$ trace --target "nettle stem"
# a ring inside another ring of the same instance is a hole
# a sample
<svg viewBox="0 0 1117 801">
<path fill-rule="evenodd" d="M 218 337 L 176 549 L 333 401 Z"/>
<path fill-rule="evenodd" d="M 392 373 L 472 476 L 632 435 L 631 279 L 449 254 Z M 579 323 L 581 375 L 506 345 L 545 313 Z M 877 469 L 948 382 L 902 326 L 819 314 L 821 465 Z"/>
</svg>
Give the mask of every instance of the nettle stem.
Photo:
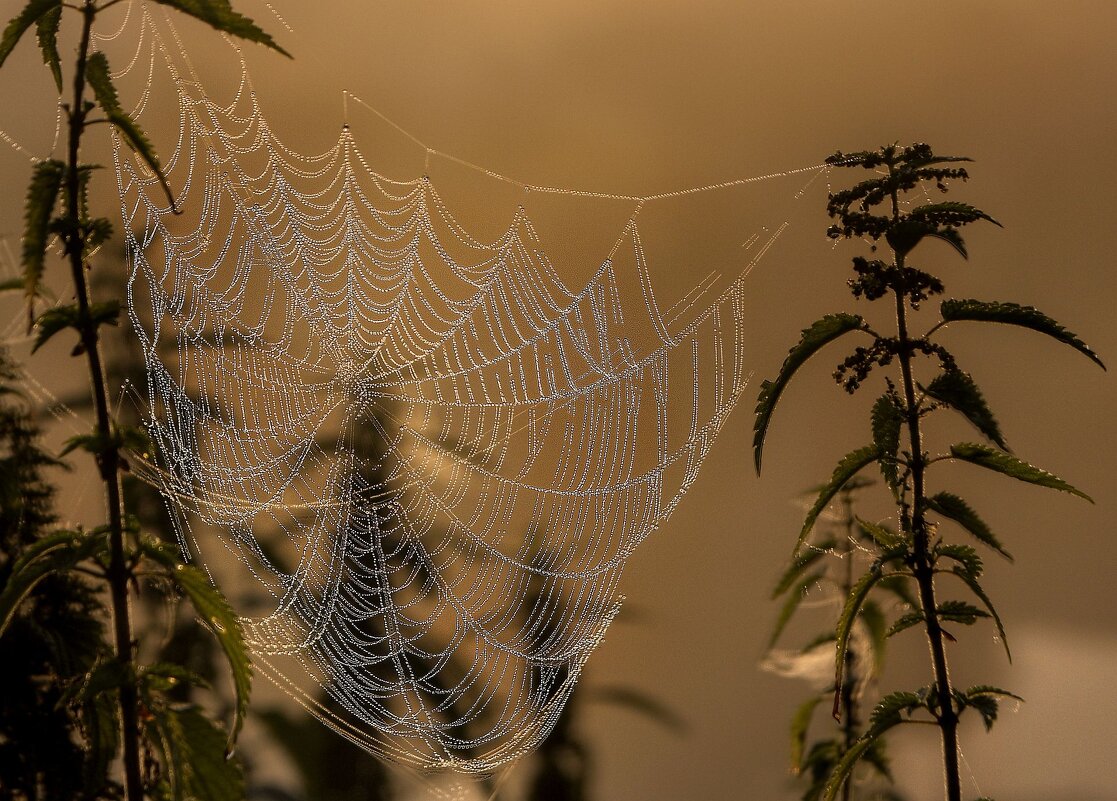
<svg viewBox="0 0 1117 801">
<path fill-rule="evenodd" d="M 859 654 L 853 650 L 848 650 L 846 654 L 845 679 L 840 689 L 840 703 L 844 751 L 849 752 L 859 738 L 860 719 L 857 692 L 859 683 L 859 671 L 863 669 L 859 662 Z M 845 565 L 842 588 L 842 597 L 848 597 L 854 584 L 853 554 L 853 542 L 855 521 L 851 491 L 847 490 L 843 492 L 843 525 L 844 537 L 839 546 Z M 842 786 L 842 801 L 851 801 L 853 794 L 853 780 L 852 773 Z"/>
<path fill-rule="evenodd" d="M 65 239 L 65 249 L 69 260 L 78 310 L 78 328 L 89 371 L 95 414 L 95 428 L 100 446 L 96 461 L 104 485 L 110 542 L 110 560 L 107 573 L 110 590 L 114 639 L 117 658 L 129 678 L 135 671 L 135 649 L 132 634 L 128 585 L 133 576 L 125 552 L 120 453 L 115 441 L 108 401 L 107 383 L 100 351 L 97 327 L 92 318 L 89 286 L 86 277 L 86 234 L 82 226 L 80 144 L 87 122 L 85 94 L 92 27 L 97 11 L 92 0 L 86 0 L 81 8 L 82 29 L 73 83 L 73 99 L 68 116 L 68 148 L 66 178 L 66 220 L 69 231 Z M 121 683 L 119 690 L 125 796 L 128 801 L 142 801 L 143 794 L 137 686 L 130 678 Z"/>
<path fill-rule="evenodd" d="M 947 801 L 961 801 L 957 730 L 958 724 L 944 643 L 945 637 L 936 612 L 933 560 L 930 550 L 930 539 L 925 517 L 926 503 L 925 483 L 926 459 L 923 450 L 920 423 L 920 409 L 916 396 L 912 367 L 913 345 L 908 332 L 905 294 L 902 286 L 895 288 L 898 346 L 905 410 L 905 426 L 909 435 L 910 453 L 910 506 L 902 516 L 906 521 L 913 542 L 912 567 L 924 616 L 926 635 L 932 661 L 938 707 L 936 715 L 942 738 L 944 775 Z M 893 219 L 899 219 L 898 200 L 893 192 Z M 904 265 L 904 255 L 898 252 L 895 266 L 902 272 Z"/>
</svg>

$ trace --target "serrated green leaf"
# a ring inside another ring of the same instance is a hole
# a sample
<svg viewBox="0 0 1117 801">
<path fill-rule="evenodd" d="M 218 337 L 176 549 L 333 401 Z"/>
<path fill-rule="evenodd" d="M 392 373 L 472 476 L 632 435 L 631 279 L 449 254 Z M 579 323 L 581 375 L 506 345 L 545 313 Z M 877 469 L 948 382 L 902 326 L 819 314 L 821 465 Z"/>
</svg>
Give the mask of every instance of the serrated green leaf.
<svg viewBox="0 0 1117 801">
<path fill-rule="evenodd" d="M 951 600 L 938 604 L 935 615 L 941 620 L 945 620 L 965 625 L 972 625 L 980 618 L 985 618 L 990 616 L 986 611 L 977 608 L 970 604 L 963 601 Z"/>
<path fill-rule="evenodd" d="M 1013 561 L 1012 555 L 1006 550 L 984 522 L 968 505 L 964 500 L 954 494 L 943 492 L 927 499 L 927 506 L 935 512 L 957 523 L 978 540 L 999 553 L 1007 559 Z"/>
<path fill-rule="evenodd" d="M 238 762 L 225 757 L 226 735 L 195 706 L 178 707 L 158 704 L 152 707 L 150 719 L 146 727 L 149 739 L 157 744 L 163 757 L 163 767 L 174 798 L 193 801 L 239 801 L 244 798 L 243 776 Z"/>
<path fill-rule="evenodd" d="M 816 572 L 802 578 L 789 589 L 787 597 L 782 606 L 768 644 L 769 649 L 774 645 L 806 595 L 808 588 L 825 578 L 825 572 Z"/>
<path fill-rule="evenodd" d="M 966 321 L 978 321 L 998 323 L 1020 326 L 1048 335 L 1059 341 L 1072 347 L 1105 369 L 1105 366 L 1097 354 L 1075 335 L 1056 321 L 1042 313 L 1033 307 L 1001 302 L 987 302 L 971 299 L 957 300 L 951 299 L 943 302 L 940 308 L 943 322 Z"/>
<path fill-rule="evenodd" d="M 1003 623 L 996 609 L 978 581 L 967 574 L 965 570 L 956 566 L 951 572 L 966 584 L 975 595 L 981 600 L 993 619 L 1008 660 L 1011 664 L 1012 657 Z"/>
<path fill-rule="evenodd" d="M 57 45 L 57 37 L 61 18 L 62 6 L 59 4 L 42 15 L 36 22 L 36 30 L 38 43 L 43 57 L 44 64 L 49 67 L 60 95 L 63 90 L 60 56 Z"/>
<path fill-rule="evenodd" d="M 239 734 L 248 706 L 251 689 L 252 669 L 240 622 L 222 593 L 210 583 L 208 577 L 198 569 L 180 562 L 177 553 L 170 546 L 144 537 L 139 544 L 141 552 L 165 568 L 168 576 L 188 597 L 200 619 L 215 635 L 225 654 L 233 676 L 236 700 L 233 726 L 229 734 L 230 747 Z"/>
<path fill-rule="evenodd" d="M 4 633 L 19 606 L 36 585 L 50 574 L 68 570 L 105 549 L 106 541 L 104 537 L 72 531 L 61 531 L 43 538 L 27 548 L 14 564 L 0 595 L 0 637 Z"/>
<path fill-rule="evenodd" d="M 36 164 L 27 192 L 24 215 L 25 220 L 22 253 L 23 281 L 25 292 L 29 303 L 39 295 L 44 269 L 51 219 L 54 212 L 66 167 L 61 161 L 46 160 Z"/>
<path fill-rule="evenodd" d="M 116 90 L 111 79 L 111 72 L 105 54 L 97 51 L 88 57 L 86 74 L 97 101 L 109 122 L 117 129 L 131 148 L 136 152 L 152 171 L 158 180 L 173 210 L 175 206 L 174 197 L 160 162 L 150 141 L 140 126 L 121 107 Z"/>
<path fill-rule="evenodd" d="M 997 718 L 999 710 L 998 697 L 1010 697 L 1022 701 L 1020 697 L 1012 693 L 990 686 L 982 685 L 958 694 L 962 708 L 971 707 L 977 710 L 981 716 L 987 732 L 991 729 Z"/>
<path fill-rule="evenodd" d="M 20 13 L 10 20 L 3 33 L 0 37 L 0 66 L 2 66 L 25 32 L 45 14 L 57 7 L 61 8 L 61 0 L 30 0 Z"/>
<path fill-rule="evenodd" d="M 290 54 L 276 43 L 271 36 L 261 29 L 249 18 L 235 11 L 228 0 L 155 0 L 155 2 L 174 8 L 209 25 L 217 30 L 245 40 L 262 44 L 290 58 Z"/>
<path fill-rule="evenodd" d="M 921 700 L 915 693 L 893 693 L 884 698 L 873 711 L 869 728 L 842 756 L 829 777 L 823 795 L 824 801 L 834 801 L 849 778 L 856 764 L 873 744 L 877 740 L 889 729 L 904 722 L 900 714 L 904 710 L 910 711 L 923 705 Z"/>
<path fill-rule="evenodd" d="M 863 754 L 862 760 L 874 768 L 878 774 L 890 782 L 894 781 L 890 763 L 885 746 L 886 740 L 882 737 L 874 740 Z M 881 801 L 889 801 L 889 794 L 882 796 Z M 891 801 L 900 801 L 899 797 L 893 797 Z"/>
<path fill-rule="evenodd" d="M 879 452 L 881 473 L 889 487 L 895 489 L 898 485 L 898 465 L 896 460 L 899 449 L 900 435 L 904 417 L 889 395 L 884 394 L 874 404 L 871 415 L 873 441 Z"/>
<path fill-rule="evenodd" d="M 803 756 L 805 747 L 806 737 L 810 722 L 815 710 L 823 698 L 817 695 L 800 705 L 792 716 L 790 728 L 790 747 L 791 765 L 793 772 L 798 773 L 803 769 Z"/>
<path fill-rule="evenodd" d="M 821 558 L 828 554 L 829 549 L 833 547 L 832 541 L 815 547 L 803 549 L 794 556 L 791 564 L 780 578 L 771 595 L 772 600 L 777 598 L 793 586 L 798 578 L 811 566 Z"/>
<path fill-rule="evenodd" d="M 823 486 L 814 504 L 808 512 L 796 544 L 796 552 L 802 546 L 820 514 L 847 482 L 859 471 L 879 458 L 879 454 L 875 446 L 867 446 L 847 454 L 836 466 L 828 483 Z"/>
<path fill-rule="evenodd" d="M 980 390 L 969 374 L 955 368 L 943 370 L 925 389 L 927 395 L 959 412 L 985 436 L 1005 451 L 1009 451 L 995 418 L 988 406 Z"/>
<path fill-rule="evenodd" d="M 959 563 L 969 576 L 975 579 L 980 578 L 983 572 L 983 563 L 976 550 L 969 546 L 958 544 L 941 544 L 935 549 L 938 556 L 949 558 Z"/>
<path fill-rule="evenodd" d="M 867 573 L 861 576 L 851 589 L 847 598 L 835 629 L 836 657 L 835 663 L 836 667 L 835 688 L 841 688 L 843 684 L 849 638 L 860 610 L 873 586 L 881 579 L 883 574 L 879 565 L 874 564 Z"/>
<path fill-rule="evenodd" d="M 780 396 L 799 367 L 824 346 L 848 332 L 862 328 L 864 319 L 860 316 L 842 313 L 825 316 L 802 331 L 800 341 L 789 352 L 775 380 L 763 382 L 755 411 L 754 436 L 753 443 L 755 464 L 758 475 L 760 471 L 764 441 L 771 417 Z"/>
<path fill-rule="evenodd" d="M 1091 497 L 1051 473 L 1021 460 L 1010 454 L 976 443 L 960 443 L 951 446 L 950 453 L 952 457 L 998 472 L 1025 482 L 1054 489 L 1072 494 L 1094 503 Z"/>
<path fill-rule="evenodd" d="M 868 521 L 857 516 L 856 521 L 860 530 L 882 548 L 891 549 L 907 543 L 903 535 L 886 526 Z"/>
<path fill-rule="evenodd" d="M 85 701 L 80 707 L 83 724 L 83 732 L 88 756 L 83 765 L 86 788 L 101 787 L 105 785 L 109 769 L 116 757 L 119 745 L 120 729 L 117 718 L 118 706 L 116 692 L 110 691 L 97 694 Z"/>
<path fill-rule="evenodd" d="M 925 617 L 922 611 L 910 611 L 898 618 L 887 630 L 886 635 L 889 638 L 897 634 L 914 626 L 919 625 L 925 622 Z"/>
</svg>

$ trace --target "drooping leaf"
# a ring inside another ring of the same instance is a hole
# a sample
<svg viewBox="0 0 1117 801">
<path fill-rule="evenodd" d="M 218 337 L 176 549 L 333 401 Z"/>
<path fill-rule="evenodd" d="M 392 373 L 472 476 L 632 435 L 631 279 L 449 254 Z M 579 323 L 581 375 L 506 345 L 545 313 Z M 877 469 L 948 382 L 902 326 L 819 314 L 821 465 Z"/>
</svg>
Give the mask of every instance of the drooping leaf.
<svg viewBox="0 0 1117 801">
<path fill-rule="evenodd" d="M 825 578 L 825 572 L 816 572 L 802 578 L 787 591 L 787 597 L 781 609 L 768 643 L 769 648 L 773 646 L 804 599 L 809 588 Z"/>
<path fill-rule="evenodd" d="M 951 407 L 959 412 L 983 434 L 1005 451 L 1009 451 L 995 418 L 988 406 L 980 390 L 969 374 L 955 368 L 949 368 L 940 373 L 925 389 L 927 395 Z"/>
<path fill-rule="evenodd" d="M 970 576 L 965 570 L 959 567 L 955 567 L 952 573 L 965 583 L 980 600 L 992 616 L 1008 661 L 1012 663 L 1012 657 L 1003 623 L 996 609 L 978 581 Z"/>
<path fill-rule="evenodd" d="M 106 547 L 105 537 L 75 531 L 61 531 L 43 538 L 28 547 L 13 565 L 0 597 L 0 636 L 2 636 L 20 604 L 41 580 L 52 573 L 67 570 L 98 553 Z"/>
<path fill-rule="evenodd" d="M 861 316 L 842 313 L 825 316 L 802 331 L 800 341 L 789 352 L 775 380 L 763 381 L 755 412 L 756 416 L 753 443 L 756 471 L 760 472 L 764 441 L 772 413 L 780 396 L 797 369 L 826 344 L 851 331 L 860 329 L 864 323 Z"/>
<path fill-rule="evenodd" d="M 823 486 L 813 506 L 809 509 L 796 544 L 796 552 L 802 546 L 820 514 L 848 481 L 862 469 L 879 458 L 879 453 L 875 446 L 865 446 L 846 455 L 836 466 L 828 483 Z"/>
<path fill-rule="evenodd" d="M 1053 319 L 1045 315 L 1033 307 L 1001 302 L 985 302 L 972 299 L 956 300 L 945 300 L 940 307 L 943 322 L 966 321 L 978 321 L 999 323 L 1020 326 L 1048 335 L 1059 341 L 1072 347 L 1105 369 L 1105 366 L 1096 353 L 1075 335 Z"/>
<path fill-rule="evenodd" d="M 75 304 L 51 307 L 37 318 L 34 325 L 36 334 L 32 352 L 36 351 L 60 331 L 69 328 L 80 330 L 80 312 Z M 114 300 L 92 304 L 89 309 L 90 324 L 96 329 L 103 325 L 118 325 L 120 312 L 120 303 Z"/>
<path fill-rule="evenodd" d="M 983 563 L 976 550 L 970 546 L 959 544 L 940 544 L 936 549 L 937 556 L 948 558 L 958 562 L 968 575 L 975 579 L 980 578 L 983 572 Z"/>
<path fill-rule="evenodd" d="M 841 688 L 843 683 L 849 639 L 854 624 L 865 601 L 873 587 L 883 575 L 881 567 L 875 563 L 868 572 L 861 576 L 851 589 L 835 629 L 836 657 L 836 673 L 835 688 Z"/>
<path fill-rule="evenodd" d="M 882 475 L 889 486 L 894 489 L 898 486 L 898 465 L 896 460 L 899 449 L 901 428 L 904 420 L 903 415 L 889 395 L 885 393 L 874 404 L 871 415 L 873 441 L 880 454 L 879 463 Z"/>
<path fill-rule="evenodd" d="M 1072 494 L 1094 503 L 1091 497 L 1054 475 L 1004 452 L 983 445 L 972 443 L 960 443 L 951 446 L 950 453 L 952 457 L 998 472 L 1025 482 L 1054 489 Z"/>
<path fill-rule="evenodd" d="M 222 593 L 210 583 L 208 577 L 198 569 L 180 562 L 174 549 L 167 545 L 144 537 L 139 544 L 144 555 L 166 568 L 168 576 L 188 597 L 200 619 L 215 635 L 225 654 L 233 676 L 236 700 L 233 726 L 229 734 L 230 747 L 238 735 L 247 711 L 251 688 L 252 670 L 240 622 Z"/>
<path fill-rule="evenodd" d="M 977 710 L 981 716 L 987 731 L 991 729 L 997 718 L 999 710 L 998 698 L 1007 697 L 1023 701 L 1018 695 L 998 688 L 986 685 L 980 685 L 969 689 L 959 694 L 963 707 L 971 707 Z"/>
<path fill-rule="evenodd" d="M 174 8 L 209 25 L 217 30 L 245 40 L 262 44 L 290 58 L 289 53 L 277 44 L 271 36 L 260 28 L 249 18 L 235 11 L 228 0 L 155 0 L 155 2 Z"/>
<path fill-rule="evenodd" d="M 37 40 L 45 63 L 50 70 L 55 81 L 58 92 L 62 94 L 62 77 L 60 57 L 57 45 L 57 36 L 61 18 L 62 7 L 60 4 L 44 13 L 37 21 L 36 26 Z"/>
<path fill-rule="evenodd" d="M 906 542 L 903 535 L 886 526 L 868 521 L 858 517 L 856 521 L 861 531 L 868 536 L 878 545 L 883 548 L 889 549 L 894 548 Z"/>
<path fill-rule="evenodd" d="M 956 522 L 977 539 L 1009 560 L 1013 561 L 1012 555 L 1006 550 L 984 522 L 968 505 L 964 500 L 954 494 L 943 492 L 935 495 L 926 500 L 928 508 L 943 516 Z"/>
<path fill-rule="evenodd" d="M 0 67 L 4 63 L 23 35 L 28 29 L 52 9 L 61 7 L 61 0 L 30 0 L 19 14 L 10 20 L 3 33 L 0 37 Z"/>
<path fill-rule="evenodd" d="M 96 52 L 89 56 L 87 64 L 87 77 L 99 105 L 109 121 L 120 133 L 128 144 L 149 167 L 158 180 L 173 209 L 176 203 L 160 162 L 150 141 L 143 130 L 121 107 L 115 87 L 112 82 L 110 69 L 104 52 Z"/>
<path fill-rule="evenodd" d="M 877 740 L 889 729 L 904 722 L 900 712 L 910 712 L 924 704 L 916 693 L 898 692 L 885 697 L 874 710 L 871 716 L 869 729 L 844 753 L 832 772 L 827 782 L 823 796 L 824 801 L 834 801 L 849 778 L 856 764 L 873 744 Z"/>
<path fill-rule="evenodd" d="M 959 623 L 963 625 L 973 625 L 978 619 L 991 616 L 986 612 L 963 601 L 951 600 L 942 602 L 936 607 L 936 615 L 939 619 Z"/>
<path fill-rule="evenodd" d="M 808 728 L 815 710 L 822 700 L 822 696 L 816 695 L 800 705 L 792 716 L 790 728 L 790 761 L 793 772 L 798 773 L 803 769 L 803 756 Z"/>
<path fill-rule="evenodd" d="M 22 253 L 23 284 L 29 304 L 39 294 L 44 268 L 51 220 L 56 204 L 66 167 L 61 161 L 45 160 L 36 165 L 27 192 L 24 216 L 25 220 Z"/>
<path fill-rule="evenodd" d="M 226 734 L 194 706 L 172 706 L 153 703 L 147 728 L 149 739 L 154 740 L 163 756 L 164 768 L 174 798 L 195 801 L 239 801 L 244 798 L 243 776 L 238 762 L 226 758 Z"/>
<path fill-rule="evenodd" d="M 830 551 L 834 545 L 833 541 L 829 541 L 802 550 L 793 557 L 792 562 L 777 583 L 771 594 L 771 598 L 775 599 L 793 586 L 798 578 L 811 566 Z"/>
</svg>

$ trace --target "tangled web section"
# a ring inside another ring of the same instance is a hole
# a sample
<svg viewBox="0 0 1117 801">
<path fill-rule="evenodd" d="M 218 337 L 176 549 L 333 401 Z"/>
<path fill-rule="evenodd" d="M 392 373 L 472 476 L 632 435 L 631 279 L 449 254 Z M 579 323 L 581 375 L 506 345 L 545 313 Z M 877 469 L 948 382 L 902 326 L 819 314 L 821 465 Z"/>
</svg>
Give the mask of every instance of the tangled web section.
<svg viewBox="0 0 1117 801">
<path fill-rule="evenodd" d="M 744 275 L 783 228 L 750 238 L 729 279 L 714 273 L 664 307 L 658 302 L 638 221 L 653 206 L 733 187 L 765 188 L 748 180 L 643 198 L 526 186 L 493 236 L 472 233 L 437 191 L 432 171 L 409 180 L 390 180 L 371 166 L 348 124 L 326 151 L 308 157 L 286 148 L 267 123 L 243 64 L 238 89 L 222 102 L 207 94 L 169 22 L 141 5 L 123 4 L 121 28 L 98 42 L 103 49 L 136 47 L 110 56 L 137 99 L 135 115 L 155 137 L 181 213 L 175 215 L 154 176 L 123 146 L 114 152 L 130 256 L 129 311 L 147 360 L 146 423 L 156 449 L 137 469 L 164 492 L 187 558 L 198 560 L 241 605 L 256 666 L 328 724 L 365 749 L 410 766 L 486 773 L 532 749 L 552 728 L 587 659 L 618 612 L 621 571 L 636 546 L 672 515 L 746 385 Z M 553 264 L 536 223 L 553 203 L 590 207 L 584 217 L 613 227 L 595 266 Z M 177 140 L 157 136 L 177 114 Z M 559 274 L 589 275 L 576 291 Z M 426 162 L 453 160 L 424 147 Z"/>
</svg>

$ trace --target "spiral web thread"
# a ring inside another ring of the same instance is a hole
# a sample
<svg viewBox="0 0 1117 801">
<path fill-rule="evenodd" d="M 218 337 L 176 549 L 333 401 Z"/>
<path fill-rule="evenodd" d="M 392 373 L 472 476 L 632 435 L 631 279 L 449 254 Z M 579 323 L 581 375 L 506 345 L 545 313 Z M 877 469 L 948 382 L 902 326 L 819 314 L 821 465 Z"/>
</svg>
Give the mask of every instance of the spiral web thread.
<svg viewBox="0 0 1117 801">
<path fill-rule="evenodd" d="M 181 214 L 175 215 L 154 178 L 123 145 L 114 150 L 130 258 L 129 311 L 145 353 L 147 425 L 156 450 L 137 470 L 163 490 L 187 558 L 198 559 L 224 588 L 258 585 L 267 599 L 243 621 L 256 666 L 335 730 L 368 750 L 412 767 L 487 773 L 529 751 L 551 730 L 587 659 L 620 608 L 619 577 L 632 549 L 672 515 L 749 379 L 744 354 L 744 273 L 724 282 L 713 276 L 666 310 L 657 305 L 636 217 L 655 201 L 750 183 L 746 180 L 640 198 L 519 184 L 489 171 L 484 174 L 524 189 L 525 196 L 564 195 L 577 200 L 629 203 L 631 212 L 608 256 L 580 291 L 569 291 L 552 264 L 522 203 L 495 239 L 476 238 L 457 221 L 428 176 L 393 181 L 371 168 L 347 124 L 328 151 L 307 157 L 287 149 L 268 126 L 243 65 L 239 89 L 228 104 L 207 97 L 169 21 L 130 4 L 119 31 L 99 39 L 102 49 L 137 42 L 119 77 L 140 76 L 136 116 L 143 123 L 162 74 L 178 100 L 178 144 L 159 148 Z M 754 263 L 780 233 L 749 241 Z M 413 139 L 427 160 L 449 157 Z"/>
</svg>

